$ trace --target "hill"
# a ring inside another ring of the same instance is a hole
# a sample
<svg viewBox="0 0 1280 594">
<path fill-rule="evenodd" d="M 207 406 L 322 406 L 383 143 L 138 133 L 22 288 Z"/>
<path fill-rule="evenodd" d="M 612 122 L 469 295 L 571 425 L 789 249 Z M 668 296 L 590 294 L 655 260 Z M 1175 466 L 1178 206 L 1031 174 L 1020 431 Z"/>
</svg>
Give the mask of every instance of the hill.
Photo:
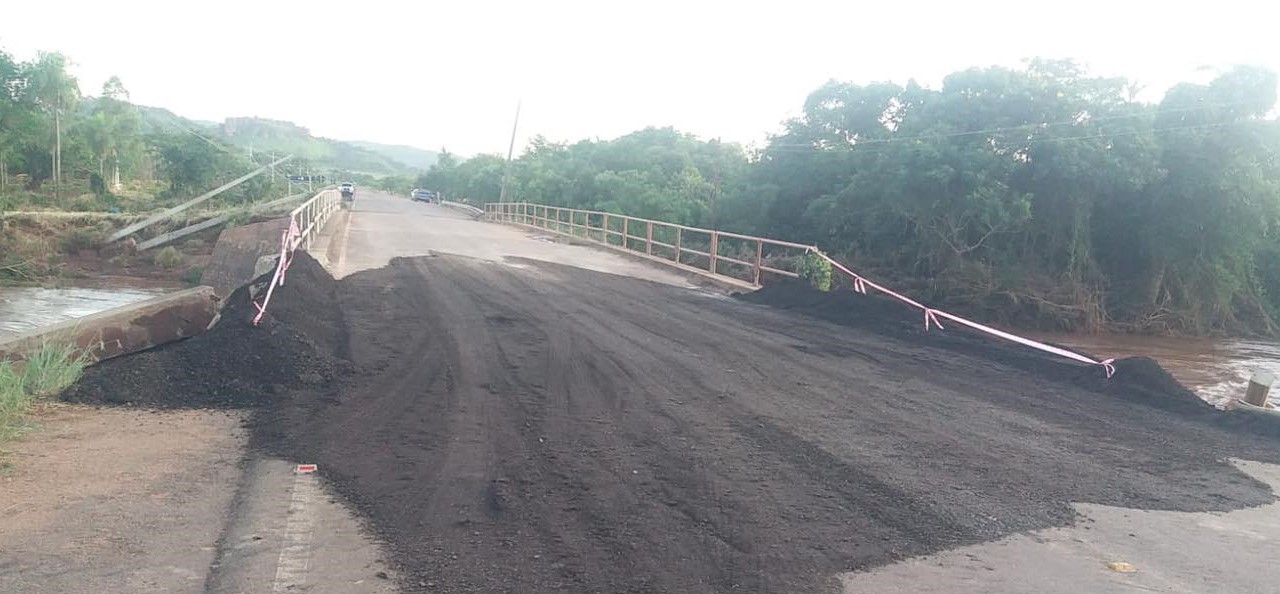
<svg viewBox="0 0 1280 594">
<path fill-rule="evenodd" d="M 220 123 L 188 119 L 175 114 L 168 109 L 148 106 L 138 106 L 143 133 L 190 131 L 212 140 L 219 140 L 236 147 L 257 152 L 295 155 L 295 163 L 307 165 L 318 170 L 335 170 L 344 174 L 367 174 L 377 176 L 399 175 L 410 176 L 430 168 L 438 158 L 438 152 L 402 145 L 390 145 L 361 141 L 342 141 L 314 136 L 309 129 L 291 122 L 252 117 L 229 118 Z M 84 109 L 89 110 L 94 99 L 89 99 Z"/>
<path fill-rule="evenodd" d="M 290 122 L 249 117 L 227 118 L 218 128 L 219 135 L 225 140 L 235 145 L 256 151 L 270 151 L 283 154 L 289 153 L 317 168 L 330 168 L 351 172 L 377 175 L 410 174 L 410 167 L 396 160 L 352 143 L 313 136 L 308 129 Z"/>
<path fill-rule="evenodd" d="M 405 145 L 391 145 L 362 141 L 347 141 L 347 143 L 376 153 L 410 167 L 424 171 L 430 169 L 437 161 L 439 154 L 438 152 Z"/>
</svg>

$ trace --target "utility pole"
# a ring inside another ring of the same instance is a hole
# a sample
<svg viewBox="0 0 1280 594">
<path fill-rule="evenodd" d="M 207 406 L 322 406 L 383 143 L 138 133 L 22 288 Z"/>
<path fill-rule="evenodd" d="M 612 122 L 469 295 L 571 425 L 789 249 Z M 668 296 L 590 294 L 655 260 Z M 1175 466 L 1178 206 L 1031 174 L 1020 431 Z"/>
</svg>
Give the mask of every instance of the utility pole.
<svg viewBox="0 0 1280 594">
<path fill-rule="evenodd" d="M 713 179 L 713 192 L 711 202 L 710 222 L 712 230 L 717 229 L 718 202 L 720 192 L 721 176 L 721 169 L 720 140 L 717 138 L 714 143 L 716 146 L 716 158 Z"/>
<path fill-rule="evenodd" d="M 521 100 L 518 99 L 510 142 L 509 149 L 501 183 L 500 191 L 499 202 L 505 202 L 507 198 L 509 177 L 513 158 L 514 144 L 518 127 L 521 105 Z"/>
<path fill-rule="evenodd" d="M 55 121 L 55 146 L 52 164 L 54 183 L 54 198 L 56 204 L 59 200 L 60 196 L 61 170 L 61 142 L 60 115 L 62 100 L 61 90 L 59 90 L 57 102 L 54 109 Z"/>
</svg>

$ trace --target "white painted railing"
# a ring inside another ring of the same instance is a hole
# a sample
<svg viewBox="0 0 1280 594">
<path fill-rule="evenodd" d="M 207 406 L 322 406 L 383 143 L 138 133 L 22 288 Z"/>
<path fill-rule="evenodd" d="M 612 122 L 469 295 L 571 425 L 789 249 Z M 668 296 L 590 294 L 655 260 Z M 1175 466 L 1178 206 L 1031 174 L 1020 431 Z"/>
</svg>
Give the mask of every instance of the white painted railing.
<svg viewBox="0 0 1280 594">
<path fill-rule="evenodd" d="M 323 190 L 295 209 L 290 213 L 291 225 L 298 230 L 300 243 L 304 249 L 308 249 L 312 242 L 335 212 L 341 208 L 341 195 L 337 189 L 328 188 Z"/>
</svg>

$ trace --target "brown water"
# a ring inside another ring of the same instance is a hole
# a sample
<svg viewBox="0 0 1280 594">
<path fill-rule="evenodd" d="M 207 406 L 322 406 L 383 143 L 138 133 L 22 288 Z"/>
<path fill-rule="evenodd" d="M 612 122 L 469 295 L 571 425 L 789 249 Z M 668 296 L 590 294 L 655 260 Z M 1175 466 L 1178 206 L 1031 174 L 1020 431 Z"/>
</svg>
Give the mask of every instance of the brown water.
<svg viewBox="0 0 1280 594">
<path fill-rule="evenodd" d="M 1247 382 L 1254 372 L 1265 372 L 1280 378 L 1280 342 L 1238 339 L 1179 338 L 1103 334 L 1099 335 L 1039 335 L 1036 339 L 1060 344 L 1089 353 L 1101 358 L 1122 358 L 1132 356 L 1147 356 L 1156 360 L 1178 380 L 1213 405 L 1220 407 L 1232 400 L 1243 397 Z M 1280 392 L 1272 397 L 1272 407 L 1280 400 Z"/>
<path fill-rule="evenodd" d="M 0 340 L 45 326 L 151 298 L 167 291 L 161 288 L 142 288 L 130 286 L 108 286 L 86 288 L 0 287 Z"/>
</svg>

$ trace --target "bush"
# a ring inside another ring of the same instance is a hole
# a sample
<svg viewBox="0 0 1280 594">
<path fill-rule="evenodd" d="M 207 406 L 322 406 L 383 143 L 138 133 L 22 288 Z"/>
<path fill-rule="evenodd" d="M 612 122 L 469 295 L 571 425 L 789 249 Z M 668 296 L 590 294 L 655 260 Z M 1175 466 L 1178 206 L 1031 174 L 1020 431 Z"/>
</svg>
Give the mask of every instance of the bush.
<svg viewBox="0 0 1280 594">
<path fill-rule="evenodd" d="M 155 255 L 153 261 L 159 267 L 165 269 L 173 269 L 182 265 L 184 260 L 183 256 L 177 249 L 172 246 L 166 246 Z"/>
<path fill-rule="evenodd" d="M 203 266 L 193 266 L 186 271 L 182 276 L 182 280 L 187 283 L 193 285 L 197 285 L 201 284 L 203 273 Z"/>
<path fill-rule="evenodd" d="M 92 194 L 87 194 L 78 196 L 67 203 L 64 210 L 75 212 L 94 212 L 103 210 L 103 206 L 98 197 Z"/>
<path fill-rule="evenodd" d="M 107 237 L 105 233 L 96 228 L 86 228 L 82 227 L 74 229 L 62 238 L 61 243 L 62 252 L 70 254 L 74 254 L 84 250 L 97 250 L 105 245 Z"/>
<path fill-rule="evenodd" d="M 798 272 L 801 278 L 807 280 L 815 289 L 825 292 L 830 291 L 832 280 L 832 265 L 818 254 L 810 252 L 806 254 L 804 258 L 800 263 Z"/>
</svg>

